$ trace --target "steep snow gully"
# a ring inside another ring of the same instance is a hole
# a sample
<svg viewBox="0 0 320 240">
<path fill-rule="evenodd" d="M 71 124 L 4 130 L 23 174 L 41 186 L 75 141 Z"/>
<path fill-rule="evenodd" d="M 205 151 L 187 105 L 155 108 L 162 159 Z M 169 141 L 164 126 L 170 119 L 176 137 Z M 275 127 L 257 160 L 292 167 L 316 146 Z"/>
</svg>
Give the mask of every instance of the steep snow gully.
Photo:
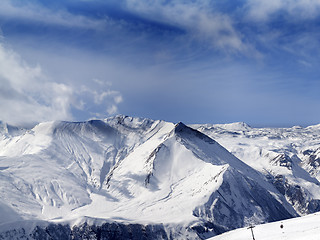
<svg viewBox="0 0 320 240">
<path fill-rule="evenodd" d="M 41 123 L 30 129 L 21 129 L 4 123 L 0 123 L 0 239 L 207 239 L 231 230 L 257 224 L 279 221 L 320 211 L 319 171 L 320 127 L 316 126 L 305 128 L 296 127 L 288 129 L 256 129 L 242 123 L 219 125 L 187 125 L 119 115 L 108 119 L 83 122 L 51 122 Z"/>
</svg>

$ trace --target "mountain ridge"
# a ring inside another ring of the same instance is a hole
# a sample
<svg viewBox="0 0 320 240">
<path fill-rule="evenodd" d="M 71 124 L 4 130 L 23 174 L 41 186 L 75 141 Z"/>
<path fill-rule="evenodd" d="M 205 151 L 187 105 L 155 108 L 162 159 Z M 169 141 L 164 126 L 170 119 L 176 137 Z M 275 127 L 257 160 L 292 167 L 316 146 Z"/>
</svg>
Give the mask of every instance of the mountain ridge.
<svg viewBox="0 0 320 240">
<path fill-rule="evenodd" d="M 221 136 L 231 134 L 233 140 L 235 131 L 221 131 L 212 135 L 212 129 L 203 125 L 200 132 L 180 122 L 176 124 L 155 120 L 118 115 L 107 119 L 82 122 L 55 122 L 41 123 L 17 136 L 5 137 L 0 142 L 0 171 L 1 191 L 5 206 L 18 214 L 15 221 L 43 221 L 49 223 L 42 226 L 39 230 L 47 228 L 51 224 L 69 224 L 86 216 L 95 219 L 103 219 L 112 225 L 104 225 L 107 230 L 115 223 L 115 227 L 125 232 L 130 224 L 151 225 L 163 224 L 158 237 L 164 239 L 163 230 L 169 239 L 171 234 L 182 239 L 188 236 L 192 239 L 205 238 L 239 227 L 298 216 L 297 209 L 290 201 L 288 192 L 282 193 L 282 188 L 277 185 L 277 174 L 271 182 L 264 173 L 245 163 L 244 159 L 240 160 L 220 145 Z M 290 163 L 292 156 L 272 160 L 275 165 Z M 79 224 L 93 234 L 95 227 L 85 227 L 86 221 Z M 245 128 L 237 136 L 251 132 L 253 128 Z M 62 226 L 64 232 L 73 232 L 71 228 Z M 310 204 L 315 196 L 308 193 Z M 305 185 L 311 179 L 305 179 Z M 2 219 L 2 226 L 7 220 Z M 314 209 L 318 206 L 315 200 Z M 13 213 L 9 216 L 15 217 Z"/>
</svg>

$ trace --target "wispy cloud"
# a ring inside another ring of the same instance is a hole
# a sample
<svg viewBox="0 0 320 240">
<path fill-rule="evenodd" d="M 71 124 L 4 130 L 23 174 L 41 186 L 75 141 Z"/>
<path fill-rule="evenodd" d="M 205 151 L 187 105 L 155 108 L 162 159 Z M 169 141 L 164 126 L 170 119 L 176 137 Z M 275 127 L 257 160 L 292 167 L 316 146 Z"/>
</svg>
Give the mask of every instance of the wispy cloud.
<svg viewBox="0 0 320 240">
<path fill-rule="evenodd" d="M 312 19 L 319 16 L 320 12 L 319 13 L 320 7 L 320 2 L 317 0 L 262 0 L 258 1 L 252 0 L 247 0 L 246 6 L 249 11 L 249 17 L 250 17 L 256 20 L 263 21 L 267 21 L 274 17 L 274 14 L 280 13 L 289 15 L 290 17 L 294 17 L 297 22 L 301 19 Z"/>
<path fill-rule="evenodd" d="M 90 86 L 82 85 L 78 96 L 85 95 L 91 96 L 93 102 L 95 106 L 103 106 L 107 115 L 112 115 L 118 112 L 118 106 L 123 100 L 122 94 L 119 91 L 111 90 L 112 83 L 109 81 L 104 81 L 97 79 L 93 79 L 89 85 Z M 87 106 L 89 104 L 85 104 L 86 106 L 83 106 L 83 108 L 90 111 L 90 106 Z M 104 116 L 100 113 L 91 113 L 95 116 Z M 94 86 L 94 83 L 97 83 L 98 86 Z"/>
<path fill-rule="evenodd" d="M 248 50 L 248 46 L 244 43 L 241 35 L 234 26 L 233 19 L 226 14 L 216 11 L 210 7 L 208 1 L 172 1 L 166 2 L 158 0 L 152 1 L 127 0 L 127 9 L 134 12 L 139 15 L 156 22 L 160 22 L 183 29 L 191 39 L 199 41 L 206 45 L 213 47 L 217 50 L 243 52 Z"/>
<path fill-rule="evenodd" d="M 235 25 L 234 19 L 229 15 L 211 8 L 209 1 L 201 0 L 189 2 L 180 0 L 178 1 L 166 2 L 159 0 L 152 1 L 142 0 L 126 0 L 124 6 L 121 7 L 127 14 L 136 16 L 139 21 L 133 21 L 125 17 L 113 18 L 102 12 L 102 13 L 95 17 L 79 12 L 75 13 L 65 8 L 57 8 L 51 9 L 35 2 L 14 2 L 10 0 L 4 0 L 0 2 L 0 17 L 22 21 L 31 22 L 41 25 L 48 25 L 69 28 L 73 30 L 76 28 L 89 29 L 97 31 L 100 38 L 111 39 L 109 38 L 121 39 L 120 43 L 126 39 L 131 39 L 132 43 L 126 42 L 122 45 L 127 47 L 132 44 L 144 46 L 151 39 L 163 41 L 166 37 L 170 37 L 166 31 L 171 28 L 175 28 L 180 30 L 181 35 L 173 39 L 166 39 L 173 45 L 173 40 L 178 47 L 192 48 L 194 43 L 205 48 L 224 52 L 230 54 L 237 53 L 256 55 L 254 47 L 246 42 L 242 34 Z M 151 30 L 157 22 L 164 25 L 160 33 L 162 39 L 157 39 L 157 35 L 152 36 Z M 162 45 L 161 48 L 172 47 L 168 45 Z M 159 43 L 153 43 L 156 47 L 160 46 Z M 139 36 L 133 32 L 139 32 Z"/>
<path fill-rule="evenodd" d="M 82 15 L 76 15 L 71 13 L 64 9 L 55 9 L 55 10 L 27 1 L 18 1 L 14 2 L 11 0 L 2 0 L 0 3 L 0 16 L 17 20 L 37 22 L 37 23 L 55 25 L 65 27 L 75 27 L 93 29 L 97 29 L 102 28 L 107 21 L 104 19 L 98 20 L 94 20 Z"/>
<path fill-rule="evenodd" d="M 318 105 L 318 68 L 320 43 L 319 38 L 319 25 L 316 20 L 320 13 L 318 1 L 309 0 L 293 1 L 286 0 L 238 1 L 179 0 L 175 1 L 150 0 L 102 1 L 98 0 L 82 1 L 65 0 L 53 5 L 42 1 L 13 1 L 5 0 L 0 2 L 0 16 L 5 42 L 10 43 L 10 48 L 2 44 L 0 107 L 4 117 L 9 120 L 22 118 L 40 121 L 47 119 L 72 119 L 83 120 L 93 117 L 101 118 L 117 112 L 173 121 L 247 121 L 253 124 L 255 120 L 268 122 L 289 119 L 290 111 L 294 111 L 294 105 L 299 105 L 306 112 Z M 11 110 L 4 106 L 11 105 Z M 35 108 L 36 114 L 31 113 Z"/>
</svg>

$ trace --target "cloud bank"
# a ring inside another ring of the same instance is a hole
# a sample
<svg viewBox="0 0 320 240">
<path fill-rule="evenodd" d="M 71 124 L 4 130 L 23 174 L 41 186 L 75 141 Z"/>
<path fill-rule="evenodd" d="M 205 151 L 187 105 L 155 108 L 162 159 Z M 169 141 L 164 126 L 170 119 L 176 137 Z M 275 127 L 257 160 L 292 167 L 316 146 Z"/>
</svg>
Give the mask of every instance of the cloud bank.
<svg viewBox="0 0 320 240">
<path fill-rule="evenodd" d="M 44 74 L 40 66 L 31 66 L 22 59 L 19 55 L 4 44 L 0 44 L 0 103 L 1 120 L 7 122 L 14 124 L 27 124 L 45 121 L 60 120 L 74 120 L 72 110 L 76 109 L 80 111 L 88 111 L 88 105 L 104 106 L 105 111 L 101 111 L 100 116 L 106 116 L 116 113 L 118 104 L 122 102 L 122 95 L 117 91 L 110 89 L 110 83 L 106 84 L 100 83 L 97 89 L 90 88 L 83 85 L 79 87 L 53 81 L 52 79 Z M 91 113 L 92 117 L 96 117 L 97 113 Z"/>
</svg>

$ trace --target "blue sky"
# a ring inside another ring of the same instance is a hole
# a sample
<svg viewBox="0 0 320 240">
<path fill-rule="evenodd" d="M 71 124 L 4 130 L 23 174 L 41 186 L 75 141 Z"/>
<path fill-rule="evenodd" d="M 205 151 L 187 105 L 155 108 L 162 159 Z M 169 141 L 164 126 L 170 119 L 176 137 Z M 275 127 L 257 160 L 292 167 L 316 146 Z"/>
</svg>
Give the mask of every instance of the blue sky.
<svg viewBox="0 0 320 240">
<path fill-rule="evenodd" d="M 56 1 L 42 0 L 2 0 L 0 4 L 0 119 L 13 124 L 21 124 L 54 120 L 66 120 L 81 121 L 94 118 L 103 118 L 116 114 L 145 117 L 175 122 L 182 121 L 186 123 L 224 123 L 242 121 L 254 126 L 279 126 L 308 125 L 320 123 L 320 112 L 318 108 L 320 101 L 319 61 L 320 57 L 320 2 L 316 0 L 275 0 L 203 1 L 125 0 L 121 1 L 83 0 L 60 0 Z"/>
</svg>

